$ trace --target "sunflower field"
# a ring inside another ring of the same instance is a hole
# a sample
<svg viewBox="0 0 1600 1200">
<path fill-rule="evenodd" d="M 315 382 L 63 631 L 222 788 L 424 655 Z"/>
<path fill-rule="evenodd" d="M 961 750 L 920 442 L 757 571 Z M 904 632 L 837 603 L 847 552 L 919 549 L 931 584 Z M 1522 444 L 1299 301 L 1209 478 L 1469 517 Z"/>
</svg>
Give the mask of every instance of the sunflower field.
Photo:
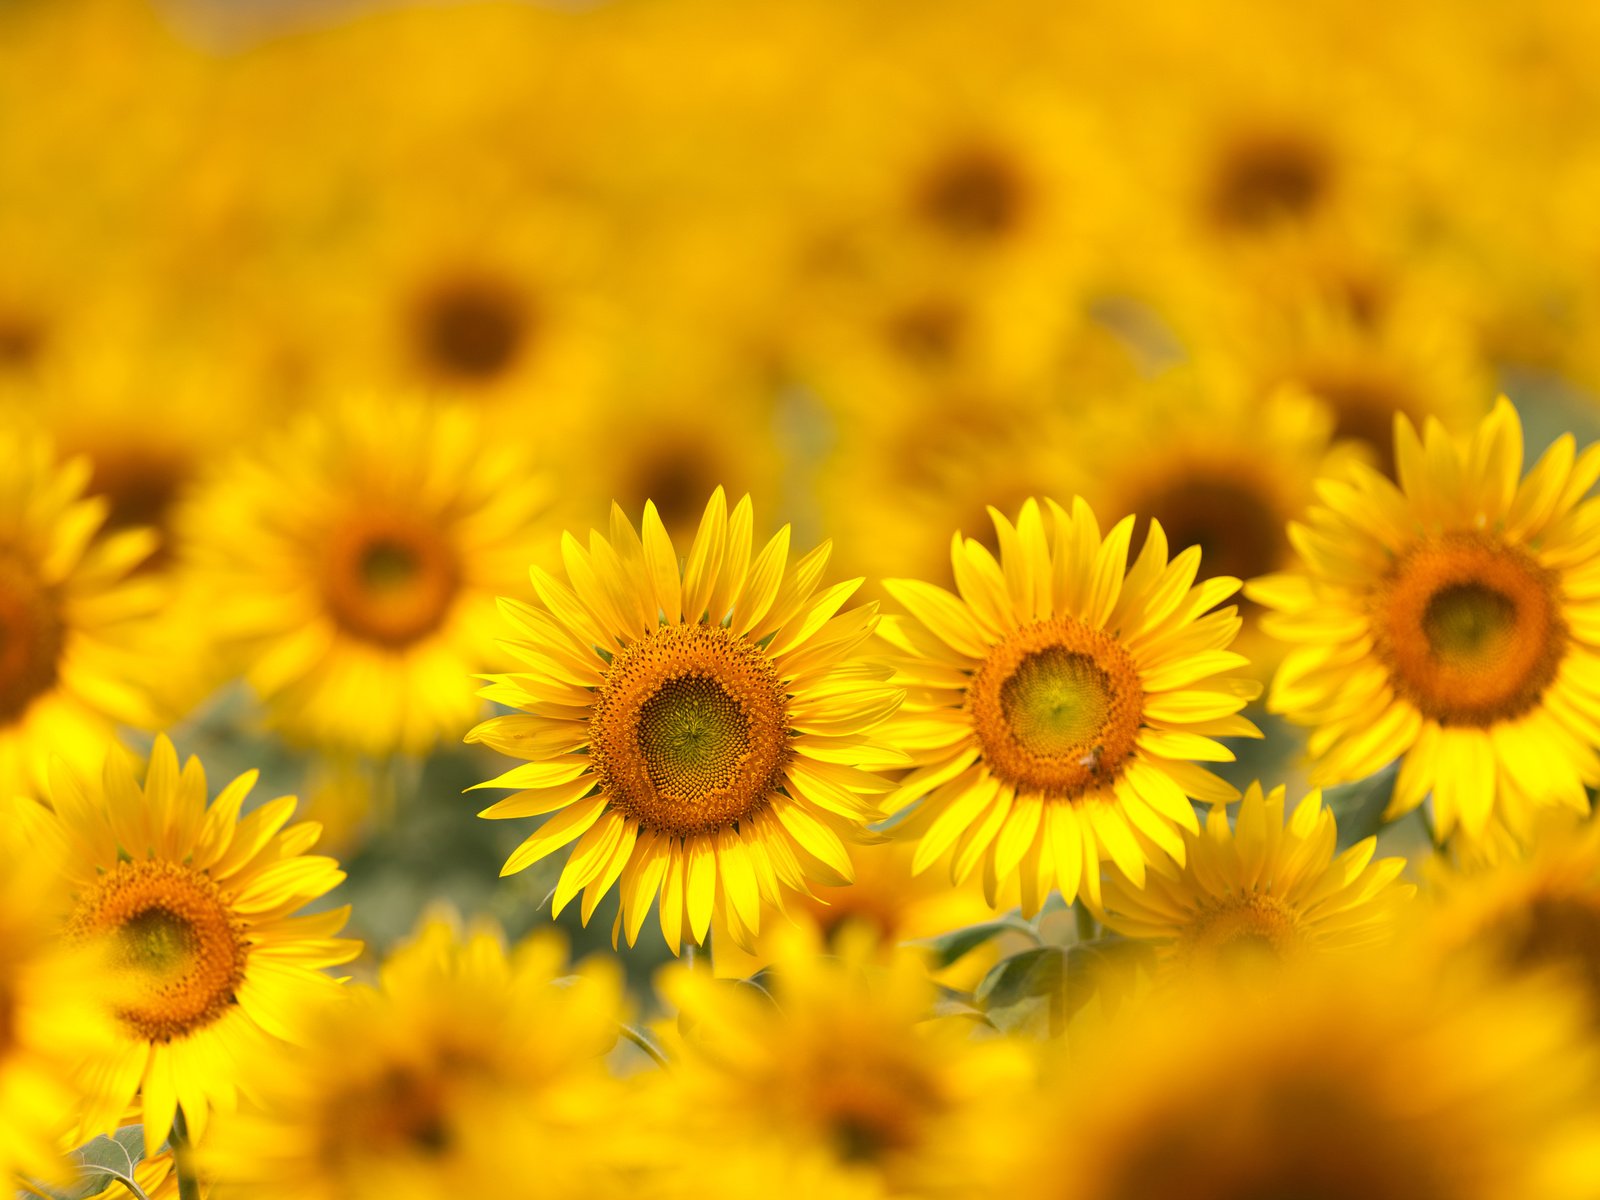
<svg viewBox="0 0 1600 1200">
<path fill-rule="evenodd" d="M 1600 1200 L 1600 308 L 1600 5 L 1577 0 L 1208 0 L 0 0 L 0 1171 L 9 1195 L 36 1200 Z"/>
</svg>

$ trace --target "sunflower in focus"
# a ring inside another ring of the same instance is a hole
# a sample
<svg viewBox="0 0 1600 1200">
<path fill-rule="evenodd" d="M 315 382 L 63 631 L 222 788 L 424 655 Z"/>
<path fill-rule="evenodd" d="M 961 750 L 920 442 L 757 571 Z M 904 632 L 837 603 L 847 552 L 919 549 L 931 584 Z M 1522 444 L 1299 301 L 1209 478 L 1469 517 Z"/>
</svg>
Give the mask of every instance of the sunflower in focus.
<svg viewBox="0 0 1600 1200">
<path fill-rule="evenodd" d="M 875 604 L 839 612 L 860 579 L 818 589 L 830 550 L 827 542 L 790 565 L 787 525 L 755 554 L 748 497 L 729 510 L 719 487 L 682 563 L 653 503 L 646 503 L 641 534 L 613 507 L 609 540 L 595 531 L 586 548 L 568 533 L 561 544 L 570 587 L 536 566 L 532 576 L 542 609 L 506 600 L 501 606 L 519 634 L 505 645 L 522 669 L 492 677 L 484 695 L 521 711 L 482 722 L 467 738 L 530 761 L 481 786 L 520 790 L 479 814 L 494 819 L 553 814 L 511 855 L 501 874 L 514 873 L 575 841 L 553 896 L 557 914 L 582 889 L 585 921 L 606 892 L 620 883 L 622 904 L 615 923 L 632 945 L 658 892 L 663 936 L 676 953 L 684 936 L 703 944 L 714 914 L 737 942 L 748 947 L 766 905 L 782 909 L 784 891 L 849 882 L 852 868 L 841 837 L 859 837 L 878 812 L 871 797 L 890 787 L 865 768 L 896 758 L 878 740 L 874 729 L 899 706 L 902 692 L 887 682 L 889 671 L 861 653 L 877 624 Z"/>
<path fill-rule="evenodd" d="M 1291 646 L 1273 681 L 1268 707 L 1312 728 L 1313 782 L 1324 785 L 1362 778 L 1402 758 L 1388 813 L 1392 818 L 1416 808 L 1431 791 L 1433 830 L 1441 840 L 1459 829 L 1469 840 L 1481 839 L 1493 820 L 1520 834 L 1537 808 L 1554 804 L 1588 812 L 1586 785 L 1600 781 L 1600 646 L 1594 634 L 1600 539 L 1593 529 L 1600 506 L 1583 498 L 1600 472 L 1600 445 L 1577 454 L 1570 434 L 1558 440 L 1524 479 L 1522 426 L 1515 409 L 1503 398 L 1468 441 L 1455 443 L 1435 420 L 1421 437 L 1403 416 L 1395 421 L 1399 484 L 1359 466 L 1349 482 L 1324 479 L 1318 486 L 1323 503 L 1290 529 L 1302 569 L 1253 581 L 1246 593 L 1272 610 L 1262 628 Z"/>
<path fill-rule="evenodd" d="M 1399 856 L 1372 862 L 1377 840 L 1371 836 L 1335 857 L 1337 831 L 1333 814 L 1322 806 L 1320 792 L 1307 794 L 1285 821 L 1285 789 L 1281 786 L 1267 793 L 1255 782 L 1245 792 L 1232 830 L 1224 806 L 1213 805 L 1202 833 L 1186 833 L 1183 867 L 1153 862 L 1141 889 L 1116 874 L 1104 881 L 1102 920 L 1112 929 L 1126 936 L 1156 941 L 1167 960 L 1181 967 L 1227 966 L 1259 960 L 1274 963 L 1308 953 L 1361 948 L 1380 942 L 1392 933 L 1398 910 L 1416 888 L 1396 881 L 1406 862 Z"/>
<path fill-rule="evenodd" d="M 891 731 L 895 744 L 911 753 L 917 765 L 886 804 L 892 811 L 921 799 L 912 827 L 920 843 L 913 867 L 923 869 L 953 847 L 952 879 L 963 880 L 981 864 L 988 898 L 1020 873 L 1023 913 L 1035 914 L 1053 886 L 1070 902 L 1082 890 L 1098 904 L 1101 860 L 1112 861 L 1137 886 L 1144 886 L 1146 864 L 1161 854 L 1184 861 L 1183 831 L 1199 832 L 1190 798 L 1225 802 L 1238 798 L 1235 789 L 1194 762 L 1234 759 L 1216 737 L 1260 736 L 1239 712 L 1260 687 L 1228 673 L 1247 661 L 1227 648 L 1241 626 L 1234 607 L 1210 611 L 1239 588 L 1238 580 L 1221 576 L 1193 586 L 1202 553 L 1192 546 L 1168 562 L 1166 533 L 1155 520 L 1134 564 L 1126 563 L 1135 517 L 1121 519 L 1103 538 L 1089 505 L 1077 499 L 1070 513 L 1048 500 L 1049 529 L 1037 501 L 1028 500 L 1015 525 L 991 509 L 1001 551 L 998 562 L 977 540 L 956 535 L 950 551 L 959 595 L 917 580 L 888 580 L 885 586 L 911 617 L 885 623 L 884 635 L 899 652 L 897 679 L 908 688 L 906 707 Z"/>
<path fill-rule="evenodd" d="M 1441 977 L 1387 953 L 1364 960 L 1360 970 L 1331 962 L 1305 964 L 1268 988 L 1195 976 L 1189 985 L 1130 1010 L 1063 1071 L 1023 1136 L 1026 1160 L 1001 1195 L 1082 1200 L 1236 1200 L 1241 1197 L 1314 1196 L 1321 1200 L 1486 1200 L 1515 1196 L 1573 1200 L 1594 1195 L 1596 1056 L 1580 1039 L 1573 996 L 1546 980 L 1503 983 L 1486 974 L 1465 971 Z"/>
<path fill-rule="evenodd" d="M 140 633 L 162 600 L 156 584 L 130 577 L 154 546 L 148 530 L 132 530 L 101 536 L 98 532 L 107 515 L 104 501 L 83 498 L 91 468 L 81 457 L 61 463 L 47 438 L 9 423 L 0 426 L 0 459 L 8 465 L 0 481 L 0 791 L 30 793 L 43 785 L 51 758 L 57 755 L 78 766 L 94 765 L 118 724 L 148 727 L 154 723 L 148 696 L 136 685 L 146 667 L 140 659 Z"/>
<path fill-rule="evenodd" d="M 469 675 L 493 659 L 495 595 L 513 589 L 530 556 L 547 491 L 513 440 L 503 439 L 480 415 L 460 406 L 371 400 L 348 401 L 324 413 L 307 415 L 213 475 L 197 492 L 184 513 L 190 589 L 209 599 L 208 615 L 218 635 L 242 662 L 249 681 L 267 703 L 271 722 L 295 740 L 378 757 L 398 751 L 418 753 L 465 730 L 480 710 Z"/>
<path fill-rule="evenodd" d="M 678 965 L 669 967 L 658 982 L 662 995 L 680 1011 L 681 1059 L 658 1083 L 657 1097 L 672 1113 L 680 1144 L 726 1146 L 710 1178 L 723 1182 L 712 1194 L 746 1195 L 757 1186 L 796 1196 L 972 1195 L 981 1190 L 1004 1124 L 1004 1100 L 1026 1087 L 1032 1070 L 1028 1053 L 1018 1041 L 973 1037 L 973 1024 L 962 1018 L 929 1018 L 936 994 L 920 955 L 904 947 L 885 955 L 868 929 L 856 925 L 834 941 L 835 957 L 825 956 L 813 932 L 787 929 L 765 988 L 718 980 Z M 698 1174 L 703 1164 L 689 1160 L 677 1169 Z M 667 1195 L 690 1192 L 673 1186 L 669 1167 Z M 742 1173 L 744 1189 L 732 1184 Z"/>
<path fill-rule="evenodd" d="M 299 1015 L 300 1040 L 293 1048 L 257 1046 L 241 1063 L 239 1079 L 258 1099 L 216 1122 L 201 1162 L 230 1196 L 263 1197 L 291 1194 L 311 1200 L 430 1200 L 445 1195 L 515 1197 L 621 1195 L 608 1181 L 614 1132 L 607 1123 L 619 1110 L 618 1084 L 603 1064 L 625 1016 L 620 974 L 614 961 L 593 959 L 570 969 L 558 935 L 536 937 L 508 952 L 497 930 L 481 926 L 463 934 L 442 918 L 431 918 L 385 962 L 377 987 L 354 987 Z M 508 1147 L 528 1170 L 508 1171 Z"/>
<path fill-rule="evenodd" d="M 193 1136 L 201 1136 L 211 1110 L 235 1104 L 237 1058 L 248 1046 L 290 1036 L 296 1008 L 337 986 L 318 969 L 347 962 L 360 951 L 360 943 L 335 937 L 348 918 L 348 908 L 296 915 L 345 878 L 334 860 L 307 854 L 321 830 L 311 822 L 284 827 L 295 807 L 294 797 L 280 797 L 239 816 L 257 775 L 252 771 L 234 780 L 209 802 L 204 769 L 194 757 L 181 766 L 171 741 L 158 736 L 142 786 L 127 754 L 108 753 L 100 780 L 90 784 L 63 770 L 52 773 L 49 809 L 30 803 L 14 810 L 17 821 L 72 892 L 64 926 L 68 942 L 107 945 L 114 961 L 110 989 L 117 1028 L 115 1046 L 94 1061 L 81 1126 L 86 1137 L 112 1129 L 135 1097 L 147 1147 L 161 1146 L 180 1108 Z"/>
</svg>

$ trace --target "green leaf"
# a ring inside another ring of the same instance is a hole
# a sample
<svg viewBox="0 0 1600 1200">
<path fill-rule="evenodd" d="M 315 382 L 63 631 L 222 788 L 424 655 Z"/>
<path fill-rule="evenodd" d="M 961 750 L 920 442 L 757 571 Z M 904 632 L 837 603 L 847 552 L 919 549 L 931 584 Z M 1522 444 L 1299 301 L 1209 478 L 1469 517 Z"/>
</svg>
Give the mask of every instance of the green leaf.
<svg viewBox="0 0 1600 1200">
<path fill-rule="evenodd" d="M 113 1183 L 119 1183 L 138 1200 L 149 1200 L 134 1178 L 135 1167 L 145 1158 L 142 1130 L 138 1125 L 118 1130 L 114 1135 L 98 1137 L 73 1152 L 70 1159 L 77 1170 L 77 1177 L 72 1184 L 60 1187 L 32 1184 L 38 1194 L 57 1200 L 86 1200 L 104 1190 Z"/>
<path fill-rule="evenodd" d="M 1376 833 L 1382 828 L 1384 813 L 1390 801 L 1398 771 L 1396 766 L 1392 765 L 1374 775 L 1354 783 L 1326 789 L 1323 794 L 1325 806 L 1334 816 L 1338 829 L 1337 847 L 1344 849 Z"/>
<path fill-rule="evenodd" d="M 980 946 L 1007 932 L 1018 932 L 1017 922 L 1009 920 L 998 920 L 965 927 L 915 943 L 930 949 L 933 969 L 941 969 L 949 966 Z"/>
<path fill-rule="evenodd" d="M 987 974 L 974 993 L 974 999 L 993 1025 L 1002 1030 L 1043 1029 L 1056 1023 L 1053 1018 L 1064 998 L 1067 967 L 1066 951 L 1056 946 L 1043 946 L 1024 951 L 1000 962 Z"/>
</svg>

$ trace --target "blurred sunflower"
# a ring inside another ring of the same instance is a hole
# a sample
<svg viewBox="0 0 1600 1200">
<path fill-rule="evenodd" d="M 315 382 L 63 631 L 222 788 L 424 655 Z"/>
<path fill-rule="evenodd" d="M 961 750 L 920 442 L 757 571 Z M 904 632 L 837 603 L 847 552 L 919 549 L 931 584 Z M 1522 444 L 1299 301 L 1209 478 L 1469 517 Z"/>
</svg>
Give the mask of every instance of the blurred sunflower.
<svg viewBox="0 0 1600 1200">
<path fill-rule="evenodd" d="M 1020 1042 L 975 1038 L 966 1018 L 929 1018 L 936 996 L 920 955 L 903 947 L 884 956 L 868 930 L 854 926 L 833 944 L 836 957 L 824 955 L 813 934 L 788 929 L 763 990 L 674 965 L 658 980 L 661 993 L 680 1012 L 681 1058 L 656 1089 L 683 1144 L 727 1146 L 728 1152 L 710 1175 L 725 1182 L 744 1174 L 744 1191 L 723 1182 L 727 1195 L 770 1186 L 787 1195 L 971 1195 L 982 1190 L 997 1140 L 1005 1130 L 1003 1099 L 1025 1088 L 1031 1073 L 1030 1058 Z M 677 1170 L 693 1177 L 703 1165 L 691 1160 L 666 1169 L 668 1195 Z"/>
<path fill-rule="evenodd" d="M 1359 971 L 1342 964 L 1310 964 L 1267 987 L 1208 984 L 1203 977 L 1140 1007 L 1090 1041 L 1023 1133 L 1025 1161 L 1002 1195 L 1083 1200 L 1235 1200 L 1240 1197 L 1307 1195 L 1323 1200 L 1485 1200 L 1512 1195 L 1571 1200 L 1594 1195 L 1596 1057 L 1580 1039 L 1572 996 L 1546 980 L 1507 984 L 1481 972 L 1438 976 L 1388 954 L 1365 959 Z"/>
<path fill-rule="evenodd" d="M 217 634 L 242 660 L 249 680 L 267 703 L 271 722 L 296 740 L 372 755 L 421 751 L 466 729 L 480 709 L 469 675 L 493 658 L 495 595 L 512 589 L 531 559 L 547 491 L 514 440 L 502 439 L 489 421 L 462 406 L 373 399 L 344 402 L 323 413 L 307 414 L 204 482 L 182 514 L 190 567 L 189 586 L 210 599 L 208 614 Z"/>
<path fill-rule="evenodd" d="M 140 633 L 160 604 L 162 592 L 153 581 L 129 578 L 154 547 L 153 535 L 142 529 L 99 536 L 106 512 L 105 501 L 83 498 L 91 468 L 83 458 L 59 462 L 47 437 L 9 422 L 0 425 L 0 459 L 8 465 L 0 482 L 0 793 L 32 792 L 43 785 L 50 760 L 57 755 L 78 766 L 95 765 L 118 724 L 148 727 L 155 723 L 149 699 L 136 684 L 146 666 L 140 661 Z"/>
<path fill-rule="evenodd" d="M 227 1194 L 248 1197 L 295 1195 L 311 1200 L 429 1200 L 446 1195 L 514 1197 L 621 1195 L 608 1183 L 619 1094 L 602 1058 L 616 1042 L 625 1007 L 616 961 L 591 958 L 573 970 L 557 935 L 539 936 L 507 952 L 498 930 L 480 926 L 463 935 L 444 919 L 432 918 L 384 963 L 379 987 L 356 987 L 296 1014 L 301 1037 L 294 1048 L 256 1046 L 241 1062 L 239 1080 L 258 1100 L 218 1120 L 202 1151 L 202 1165 Z"/>
<path fill-rule="evenodd" d="M 1503 398 L 1470 439 L 1458 444 L 1433 420 L 1421 439 L 1408 419 L 1395 418 L 1400 485 L 1360 467 L 1349 482 L 1323 480 L 1307 522 L 1290 528 L 1302 568 L 1249 583 L 1246 593 L 1273 611 L 1262 627 L 1291 646 L 1273 681 L 1268 707 L 1312 728 L 1313 783 L 1358 780 L 1402 758 L 1387 815 L 1405 814 L 1431 792 L 1434 832 L 1441 839 L 1460 829 L 1469 839 L 1481 838 L 1493 818 L 1519 833 L 1540 806 L 1561 805 L 1588 812 L 1586 784 L 1600 782 L 1600 648 L 1591 637 L 1600 546 L 1593 528 L 1600 505 L 1582 499 L 1600 473 L 1600 445 L 1577 454 L 1570 434 L 1558 440 L 1524 479 L 1522 427 L 1516 410 Z"/>
<path fill-rule="evenodd" d="M 1048 500 L 1049 531 L 1036 501 L 1028 500 L 1015 525 L 991 509 L 1001 549 L 999 562 L 977 540 L 954 536 L 951 554 L 959 595 L 917 580 L 888 580 L 884 586 L 912 617 L 884 623 L 884 635 L 900 653 L 896 679 L 908 688 L 906 708 L 891 728 L 892 743 L 910 752 L 917 766 L 887 802 L 891 811 L 918 800 L 916 869 L 924 869 L 953 846 L 952 877 L 960 881 L 982 863 L 988 897 L 1020 873 L 1023 912 L 1035 914 L 1054 885 L 1069 902 L 1082 890 L 1098 903 L 1101 859 L 1111 859 L 1138 887 L 1144 884 L 1146 863 L 1162 853 L 1183 861 L 1183 831 L 1199 831 L 1190 797 L 1227 802 L 1237 791 L 1193 761 L 1232 761 L 1216 736 L 1261 736 L 1239 712 L 1260 687 L 1224 673 L 1247 664 L 1227 648 L 1241 625 L 1234 607 L 1208 611 L 1238 589 L 1238 580 L 1221 576 L 1192 587 L 1202 556 L 1193 546 L 1168 562 L 1166 533 L 1155 521 L 1132 568 L 1126 559 L 1135 517 L 1125 517 L 1103 539 L 1091 509 L 1079 498 L 1070 513 Z"/>
<path fill-rule="evenodd" d="M 613 508 L 609 540 L 592 532 L 587 550 L 568 533 L 561 544 L 570 587 L 536 567 L 532 577 L 544 609 L 507 601 L 501 605 L 520 637 L 504 644 L 524 669 L 492 677 L 483 695 L 522 711 L 480 723 L 467 738 L 530 761 L 479 787 L 522 789 L 479 814 L 496 819 L 553 814 L 513 853 L 501 874 L 518 871 L 576 840 L 554 894 L 557 914 L 582 889 L 584 921 L 619 879 L 622 902 L 613 935 L 625 926 L 631 946 L 658 891 L 662 932 L 675 953 L 684 935 L 703 944 L 714 914 L 740 944 L 749 945 L 766 904 L 782 909 L 784 891 L 848 882 L 852 869 L 840 835 L 860 837 L 877 811 L 870 796 L 890 787 L 865 768 L 895 758 L 873 732 L 902 700 L 884 668 L 860 653 L 877 624 L 875 604 L 839 613 L 860 579 L 817 590 L 830 552 L 826 542 L 790 566 L 788 526 L 753 555 L 752 507 L 747 496 L 729 514 L 721 488 L 713 494 L 686 560 L 681 563 L 654 504 L 645 504 L 642 540 L 619 508 Z"/>
<path fill-rule="evenodd" d="M 257 773 L 241 775 L 209 802 L 204 769 L 195 757 L 180 765 L 171 741 L 159 736 L 142 787 L 127 755 L 115 749 L 106 756 L 101 780 L 91 785 L 66 771 L 52 772 L 49 809 L 33 803 L 18 807 L 14 816 L 72 892 L 65 928 L 69 941 L 108 944 L 115 963 L 110 986 L 117 1026 L 116 1045 L 93 1062 L 81 1126 L 87 1137 L 113 1128 L 135 1097 L 147 1147 L 162 1145 L 180 1108 L 194 1137 L 203 1134 L 211 1109 L 235 1104 L 237 1056 L 252 1044 L 290 1036 L 296 1008 L 336 985 L 318 969 L 351 960 L 361 943 L 336 938 L 349 909 L 295 915 L 345 878 L 334 859 L 306 855 L 321 830 L 310 822 L 284 828 L 296 805 L 293 796 L 275 799 L 239 817 Z"/>
<path fill-rule="evenodd" d="M 1202 833 L 1186 833 L 1182 868 L 1152 862 L 1141 889 L 1115 873 L 1104 882 L 1102 919 L 1109 928 L 1130 937 L 1156 940 L 1166 960 L 1184 968 L 1248 965 L 1256 959 L 1274 963 L 1307 953 L 1367 947 L 1392 935 L 1399 906 L 1415 892 L 1413 885 L 1396 882 L 1407 861 L 1396 856 L 1372 863 L 1377 838 L 1369 837 L 1335 857 L 1337 833 L 1333 814 L 1322 806 L 1320 792 L 1307 794 L 1285 821 L 1285 789 L 1281 786 L 1267 793 L 1254 782 L 1246 789 L 1232 830 L 1223 805 L 1213 805 Z"/>
</svg>

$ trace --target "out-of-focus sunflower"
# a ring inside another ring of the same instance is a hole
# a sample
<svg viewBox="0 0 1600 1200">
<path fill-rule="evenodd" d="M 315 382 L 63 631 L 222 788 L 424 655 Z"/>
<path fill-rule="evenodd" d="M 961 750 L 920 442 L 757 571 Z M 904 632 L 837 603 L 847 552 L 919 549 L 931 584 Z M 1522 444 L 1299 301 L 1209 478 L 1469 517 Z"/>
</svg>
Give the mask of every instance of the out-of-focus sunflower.
<svg viewBox="0 0 1600 1200">
<path fill-rule="evenodd" d="M 129 578 L 153 548 L 153 535 L 141 529 L 100 536 L 106 510 L 105 501 L 83 498 L 91 467 L 81 458 L 60 462 L 44 435 L 9 422 L 0 425 L 0 459 L 8 465 L 0 479 L 0 791 L 28 792 L 42 786 L 50 760 L 57 755 L 78 766 L 95 765 L 118 724 L 148 727 L 154 722 L 149 700 L 136 683 L 147 670 L 140 660 L 140 632 L 161 602 L 161 588 L 150 580 Z"/>
<path fill-rule="evenodd" d="M 746 497 L 730 513 L 719 487 L 682 563 L 654 505 L 646 503 L 641 538 L 619 508 L 613 508 L 609 539 L 592 532 L 587 549 L 569 533 L 561 544 L 570 587 L 536 567 L 532 575 L 543 609 L 508 601 L 501 605 L 520 636 L 505 644 L 522 669 L 493 677 L 484 695 L 522 711 L 479 724 L 467 738 L 530 761 L 481 786 L 521 790 L 480 814 L 495 819 L 553 814 L 512 854 L 501 873 L 517 872 L 576 840 L 554 893 L 556 912 L 583 890 L 583 919 L 619 880 L 622 902 L 616 923 L 632 944 L 658 892 L 663 936 L 676 953 L 683 936 L 703 943 L 715 913 L 737 942 L 749 944 L 766 905 L 782 908 L 784 891 L 848 882 L 852 869 L 840 835 L 858 837 L 877 811 L 872 797 L 890 786 L 863 768 L 894 759 L 874 731 L 900 704 L 902 693 L 861 649 L 878 624 L 875 604 L 839 613 L 860 579 L 818 589 L 830 550 L 827 542 L 790 565 L 788 526 L 754 554 L 752 505 Z"/>
<path fill-rule="evenodd" d="M 1350 481 L 1324 480 L 1318 484 L 1323 503 L 1290 530 L 1303 567 L 1247 584 L 1247 594 L 1274 611 L 1262 627 L 1291 646 L 1273 681 L 1268 707 L 1312 728 L 1313 783 L 1326 784 L 1363 778 L 1398 758 L 1403 759 L 1388 811 L 1392 817 L 1416 808 L 1431 790 L 1434 830 L 1441 839 L 1460 829 L 1470 840 L 1483 836 L 1493 818 L 1518 833 L 1541 805 L 1589 810 L 1585 784 L 1600 781 L 1600 647 L 1594 640 L 1598 503 L 1582 499 L 1600 472 L 1600 445 L 1577 455 L 1570 434 L 1558 440 L 1524 479 L 1522 426 L 1515 409 L 1503 398 L 1468 441 L 1457 443 L 1433 420 L 1421 439 L 1408 419 L 1395 418 L 1400 485 L 1360 466 Z"/>
<path fill-rule="evenodd" d="M 142 787 L 128 755 L 115 749 L 106 758 L 101 778 L 92 783 L 61 770 L 52 774 L 49 809 L 31 803 L 16 809 L 16 818 L 72 892 L 63 930 L 70 941 L 108 943 L 115 960 L 110 995 L 117 1026 L 115 1045 L 93 1063 L 81 1125 L 86 1136 L 110 1130 L 136 1097 L 147 1147 L 163 1144 L 179 1107 L 195 1137 L 204 1131 L 211 1109 L 235 1104 L 237 1056 L 250 1045 L 290 1036 L 296 1008 L 337 985 L 318 969 L 348 961 L 360 951 L 360 943 L 335 937 L 348 918 L 348 908 L 299 916 L 297 912 L 345 878 L 333 859 L 306 854 L 321 830 L 310 822 L 284 828 L 295 807 L 294 797 L 279 797 L 239 817 L 257 773 L 241 775 L 209 802 L 202 764 L 192 757 L 181 768 L 171 741 L 158 736 Z"/>
<path fill-rule="evenodd" d="M 1285 821 L 1285 787 L 1267 793 L 1255 782 L 1245 792 L 1232 830 L 1224 807 L 1214 804 L 1202 833 L 1186 834 L 1183 867 L 1153 862 L 1141 889 L 1114 873 L 1104 882 L 1102 918 L 1109 927 L 1128 936 L 1159 941 L 1163 956 L 1180 967 L 1201 969 L 1259 958 L 1272 963 L 1314 952 L 1360 948 L 1380 942 L 1393 933 L 1398 908 L 1416 889 L 1396 881 L 1406 862 L 1399 856 L 1372 862 L 1377 840 L 1371 836 L 1335 857 L 1337 831 L 1333 814 L 1322 806 L 1320 792 L 1305 796 Z"/>
<path fill-rule="evenodd" d="M 1110 859 L 1139 886 L 1148 861 L 1161 853 L 1183 861 L 1183 831 L 1199 831 L 1190 797 L 1227 802 L 1237 791 L 1194 762 L 1233 760 L 1216 736 L 1261 736 L 1239 712 L 1260 687 L 1223 673 L 1246 665 L 1243 657 L 1226 649 L 1241 627 L 1235 608 L 1209 611 L 1239 588 L 1237 579 L 1218 577 L 1192 587 L 1202 554 L 1192 546 L 1168 562 L 1165 531 L 1155 521 L 1131 569 L 1126 560 L 1135 517 L 1124 517 L 1103 539 L 1093 513 L 1080 498 L 1070 513 L 1048 500 L 1051 529 L 1031 498 L 1014 524 L 991 509 L 1001 551 L 999 562 L 976 540 L 955 535 L 951 554 L 959 595 L 917 580 L 888 580 L 884 586 L 912 617 L 885 623 L 885 636 L 900 653 L 896 679 L 908 688 L 905 710 L 892 729 L 894 743 L 911 753 L 917 765 L 888 802 L 891 809 L 921 799 L 915 867 L 924 868 L 954 846 L 952 877 L 962 880 L 981 864 L 988 897 L 1020 873 L 1023 912 L 1035 914 L 1054 885 L 1069 902 L 1082 890 L 1098 902 L 1101 860 Z"/>
<path fill-rule="evenodd" d="M 217 635 L 241 657 L 247 677 L 268 704 L 271 722 L 297 740 L 379 756 L 397 751 L 418 752 L 466 730 L 480 709 L 469 674 L 491 662 L 495 635 L 494 597 L 513 588 L 538 544 L 536 520 L 547 500 L 547 488 L 515 443 L 498 438 L 492 422 L 459 405 L 364 399 L 305 416 L 206 480 L 184 512 L 185 547 L 192 560 L 188 586 L 210 599 L 209 615 Z"/>
<path fill-rule="evenodd" d="M 1572 1200 L 1594 1194 L 1596 1054 L 1581 1041 L 1573 996 L 1547 980 L 1506 983 L 1482 973 L 1462 971 L 1441 977 L 1385 951 L 1352 970 L 1344 963 L 1310 963 L 1269 987 L 1226 985 L 1199 977 L 1091 1035 L 1022 1136 L 1025 1161 L 1002 1195 L 1083 1200 L 1232 1200 L 1246 1196 L 1312 1195 L 1324 1200 L 1485 1200 L 1516 1195 Z"/>
<path fill-rule="evenodd" d="M 463 935 L 444 919 L 432 918 L 384 964 L 379 987 L 359 987 L 296 1014 L 299 1045 L 256 1049 L 241 1062 L 239 1080 L 259 1099 L 218 1121 L 202 1150 L 202 1165 L 229 1196 L 264 1197 L 289 1193 L 312 1200 L 427 1200 L 446 1195 L 544 1196 L 621 1195 L 613 1180 L 618 1087 L 602 1058 L 615 1043 L 625 1014 L 620 975 L 614 960 L 589 959 L 572 971 L 558 935 L 537 936 L 508 953 L 498 930 L 480 926 Z"/>
<path fill-rule="evenodd" d="M 682 1144 L 718 1144 L 728 1151 L 711 1172 L 713 1194 L 748 1194 L 748 1189 L 776 1187 L 783 1196 L 971 1195 L 983 1187 L 996 1143 L 1005 1129 L 1003 1099 L 1026 1087 L 1032 1066 L 1022 1044 L 999 1038 L 974 1038 L 972 1022 L 958 1017 L 930 1018 L 936 996 L 921 955 L 903 948 L 884 957 L 867 928 L 853 927 L 834 943 L 835 956 L 825 956 L 813 933 L 790 928 L 764 986 L 772 992 L 672 966 L 659 980 L 660 991 L 679 1011 L 681 1058 L 655 1089 Z M 689 1188 L 672 1186 L 675 1173 L 692 1182 L 704 1164 L 684 1159 L 665 1171 L 667 1195 L 687 1194 Z"/>
</svg>

